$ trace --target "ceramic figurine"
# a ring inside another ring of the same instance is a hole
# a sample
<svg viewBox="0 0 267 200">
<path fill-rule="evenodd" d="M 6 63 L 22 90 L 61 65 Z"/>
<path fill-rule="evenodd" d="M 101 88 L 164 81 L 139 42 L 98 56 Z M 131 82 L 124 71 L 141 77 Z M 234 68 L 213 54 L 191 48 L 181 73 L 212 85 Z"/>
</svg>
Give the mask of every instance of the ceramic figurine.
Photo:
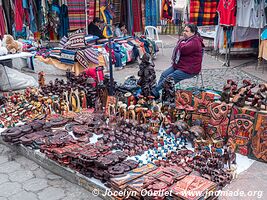
<svg viewBox="0 0 267 200">
<path fill-rule="evenodd" d="M 137 84 L 141 87 L 142 93 L 145 97 L 147 97 L 151 95 L 151 88 L 153 88 L 156 84 L 156 75 L 154 67 L 155 66 L 151 58 L 150 54 L 146 53 L 145 53 L 142 58 L 139 67 L 138 76 L 140 77 Z"/>
<path fill-rule="evenodd" d="M 127 119 L 131 120 L 135 120 L 136 119 L 135 110 L 135 106 L 134 105 L 130 105 L 128 108 L 127 115 Z"/>
<path fill-rule="evenodd" d="M 84 91 L 81 91 L 80 94 L 80 99 L 82 106 L 81 105 L 82 109 L 87 109 L 87 102 L 86 95 Z"/>
</svg>

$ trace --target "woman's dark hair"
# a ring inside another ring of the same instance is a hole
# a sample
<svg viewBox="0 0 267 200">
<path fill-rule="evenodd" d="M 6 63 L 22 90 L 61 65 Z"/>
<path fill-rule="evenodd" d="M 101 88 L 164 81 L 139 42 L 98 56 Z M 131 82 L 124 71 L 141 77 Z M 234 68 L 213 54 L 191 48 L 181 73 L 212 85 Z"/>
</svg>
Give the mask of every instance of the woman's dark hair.
<svg viewBox="0 0 267 200">
<path fill-rule="evenodd" d="M 123 23 L 119 23 L 119 28 L 120 28 L 124 26 L 126 26 L 126 24 L 122 22 Z"/>
<path fill-rule="evenodd" d="M 196 34 L 194 35 L 198 34 L 198 27 L 194 24 L 186 24 L 185 27 L 188 27 L 192 33 Z"/>
</svg>

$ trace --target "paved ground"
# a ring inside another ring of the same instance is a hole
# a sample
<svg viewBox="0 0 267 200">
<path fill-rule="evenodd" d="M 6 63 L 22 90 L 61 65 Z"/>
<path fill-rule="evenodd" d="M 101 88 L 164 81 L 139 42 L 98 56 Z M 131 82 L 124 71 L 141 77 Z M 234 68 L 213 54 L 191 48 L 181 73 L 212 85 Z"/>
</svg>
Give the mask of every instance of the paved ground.
<svg viewBox="0 0 267 200">
<path fill-rule="evenodd" d="M 34 199 L 74 199 L 78 200 L 87 199 L 100 199 L 93 196 L 87 191 L 82 188 L 71 183 L 41 168 L 30 160 L 20 156 L 15 156 L 15 161 L 8 161 L 9 150 L 4 146 L 0 145 L 0 200 L 13 199 L 29 200 Z M 267 82 L 267 70 L 263 71 L 263 66 L 256 68 L 255 57 L 244 58 L 236 57 L 232 58 L 230 67 L 223 67 L 223 56 L 217 59 L 213 56 L 205 54 L 203 62 L 203 77 L 205 87 L 215 88 L 213 89 L 221 90 L 226 80 L 231 78 L 240 82 L 245 78 L 257 83 L 263 81 Z M 225 188 L 225 191 L 239 192 L 243 191 L 246 196 L 221 197 L 220 199 L 244 199 L 248 200 L 259 199 L 267 199 L 267 163 L 254 162 L 252 166 L 248 170 L 243 172 L 239 175 L 238 179 L 233 181 L 229 186 Z M 160 73 L 170 65 L 170 57 L 176 41 L 175 37 L 171 36 L 161 36 L 165 44 L 163 53 L 160 51 L 155 61 L 157 76 L 159 79 Z M 115 81 L 123 82 L 126 76 L 132 75 L 136 75 L 138 70 L 138 63 L 133 63 L 122 70 L 114 72 Z M 182 81 L 182 87 L 195 85 L 196 79 Z M 56 76 L 47 76 L 47 81 L 53 80 Z M 200 81 L 198 81 L 197 86 L 200 86 Z M 253 191 L 255 195 L 252 195 Z M 32 75 L 36 77 L 33 73 Z"/>
<path fill-rule="evenodd" d="M 67 200 L 100 200 L 100 198 L 94 196 L 89 192 L 81 187 L 71 183 L 60 177 L 42 168 L 32 161 L 18 155 L 14 155 L 6 146 L 0 144 L 0 200 Z"/>
</svg>

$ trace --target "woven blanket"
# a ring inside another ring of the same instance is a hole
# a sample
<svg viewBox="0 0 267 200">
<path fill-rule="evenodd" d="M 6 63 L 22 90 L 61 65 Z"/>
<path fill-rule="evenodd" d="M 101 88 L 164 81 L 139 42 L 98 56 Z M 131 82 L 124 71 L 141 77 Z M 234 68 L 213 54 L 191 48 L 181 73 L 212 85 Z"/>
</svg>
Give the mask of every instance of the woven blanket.
<svg viewBox="0 0 267 200">
<path fill-rule="evenodd" d="M 89 1 L 88 14 L 88 19 L 89 23 L 88 24 L 92 21 L 93 21 L 93 20 L 95 16 L 95 2 L 96 4 L 95 0 L 91 0 Z"/>
<path fill-rule="evenodd" d="M 190 23 L 193 23 L 199 26 L 210 25 L 217 25 L 218 23 L 217 7 L 218 5 L 219 0 L 191 0 L 190 3 Z"/>
<path fill-rule="evenodd" d="M 81 29 L 83 28 L 84 29 L 86 25 L 85 1 L 83 0 L 69 0 L 67 1 L 68 5 L 69 23 L 70 30 Z M 91 1 L 87 1 L 88 3 L 87 7 L 90 8 Z M 91 12 L 89 8 L 88 10 L 88 16 L 90 15 L 89 11 Z"/>
<path fill-rule="evenodd" d="M 133 13 L 134 20 L 133 23 L 133 32 L 141 32 L 141 8 L 140 1 L 138 0 L 133 0 L 132 3 L 132 8 L 134 12 Z"/>
<path fill-rule="evenodd" d="M 74 64 L 75 57 L 76 53 L 76 51 L 69 50 L 65 49 L 62 49 L 61 52 L 61 57 L 60 59 L 61 63 L 72 65 Z"/>
<path fill-rule="evenodd" d="M 154 0 L 147 0 L 145 1 L 146 5 L 146 26 L 157 26 L 157 2 Z"/>
</svg>

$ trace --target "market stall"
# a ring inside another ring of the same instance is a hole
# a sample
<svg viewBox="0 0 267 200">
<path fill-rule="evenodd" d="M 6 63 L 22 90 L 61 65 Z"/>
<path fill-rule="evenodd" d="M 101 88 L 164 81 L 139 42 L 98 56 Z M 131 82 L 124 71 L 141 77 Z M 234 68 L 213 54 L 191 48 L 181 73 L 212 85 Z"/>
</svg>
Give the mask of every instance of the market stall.
<svg viewBox="0 0 267 200">
<path fill-rule="evenodd" d="M 19 151 L 50 169 L 48 162 L 57 169 L 63 168 L 70 174 L 69 179 L 76 177 L 71 180 L 91 190 L 95 187 L 107 188 L 113 191 L 134 191 L 133 196 L 138 199 L 142 196 L 152 194 L 163 199 L 170 198 L 169 193 L 173 192 L 171 198 L 175 199 L 179 198 L 190 199 L 184 192 L 191 188 L 190 191 L 199 190 L 201 195 L 213 194 L 206 191 L 219 191 L 232 181 L 238 173 L 244 170 L 251 165 L 253 161 L 244 156 L 266 162 L 265 138 L 267 114 L 266 106 L 267 88 L 266 84 L 256 85 L 247 80 L 243 80 L 243 84 L 239 89 L 234 80 L 228 80 L 222 92 L 202 91 L 198 93 L 188 90 L 176 90 L 172 80 L 168 78 L 164 85 L 161 102 L 155 102 L 150 90 L 155 81 L 153 64 L 149 62 L 151 58 L 147 55 L 142 61 L 138 74 L 139 80 L 132 78 L 128 80 L 121 86 L 115 85 L 114 96 L 108 96 L 110 84 L 108 75 L 101 81 L 99 74 L 94 77 L 83 74 L 77 76 L 69 71 L 66 82 L 57 79 L 53 82 L 45 83 L 45 76 L 41 73 L 39 79 L 40 88 L 28 88 L 22 93 L 15 93 L 1 100 L 1 142 L 19 146 Z M 59 171 L 52 169 L 58 174 L 63 174 Z M 190 182 L 190 187 L 185 186 Z M 202 198 L 196 195 L 196 199 Z M 256 92 L 252 92 L 253 87 Z"/>
</svg>

